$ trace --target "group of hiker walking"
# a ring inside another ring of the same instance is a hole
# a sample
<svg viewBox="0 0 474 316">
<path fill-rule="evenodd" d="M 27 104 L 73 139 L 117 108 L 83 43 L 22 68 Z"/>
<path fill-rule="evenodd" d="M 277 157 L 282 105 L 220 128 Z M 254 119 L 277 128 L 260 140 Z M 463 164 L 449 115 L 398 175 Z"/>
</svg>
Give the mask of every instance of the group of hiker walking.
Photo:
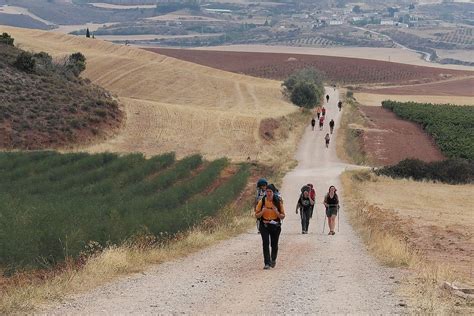
<svg viewBox="0 0 474 316">
<path fill-rule="evenodd" d="M 322 107 L 318 106 L 315 111 L 316 111 L 317 120 L 319 121 L 319 128 L 322 132 L 323 129 L 324 123 L 326 116 L 326 109 L 323 105 Z M 330 133 L 328 133 L 324 136 L 326 148 L 330 147 L 329 146 L 330 140 L 330 134 L 334 134 L 333 133 L 335 125 L 335 122 L 332 118 L 329 123 L 330 131 Z M 313 117 L 311 121 L 312 131 L 314 131 L 316 124 L 316 117 Z M 341 111 L 342 107 L 342 101 L 339 101 L 338 104 L 339 111 Z M 329 95 L 326 95 L 327 104 L 329 101 Z"/>
<path fill-rule="evenodd" d="M 257 181 L 257 191 L 255 199 L 255 216 L 257 219 L 257 229 L 261 236 L 262 240 L 264 263 L 264 269 L 275 268 L 278 252 L 278 246 L 282 223 L 286 216 L 283 200 L 281 194 L 273 184 L 269 184 L 266 179 L 262 178 Z M 316 190 L 312 183 L 307 183 L 301 188 L 296 205 L 295 213 L 300 215 L 301 225 L 301 234 L 308 234 L 309 227 L 316 205 Z M 339 200 L 335 186 L 330 186 L 322 204 L 325 206 L 325 213 L 329 230 L 328 235 L 335 235 L 336 218 L 339 211 Z M 327 111 L 324 105 L 321 107 L 317 107 L 315 111 L 317 115 L 310 120 L 313 132 L 316 125 L 316 116 L 319 122 L 319 129 L 323 130 L 325 117 L 326 119 Z M 328 148 L 330 140 L 330 136 L 333 132 L 335 123 L 332 118 L 329 123 L 330 133 L 326 133 L 325 140 L 326 148 Z M 337 105 L 340 112 L 341 111 L 343 102 L 339 101 Z M 326 103 L 329 103 L 329 93 L 326 97 Z M 326 221 L 324 221 L 323 234 L 326 226 Z"/>
<path fill-rule="evenodd" d="M 278 244 L 281 231 L 282 222 L 286 216 L 282 198 L 280 193 L 273 184 L 269 184 L 266 179 L 262 178 L 257 181 L 257 192 L 255 200 L 255 215 L 257 219 L 257 227 L 262 239 L 262 243 L 264 260 L 264 269 L 275 268 L 278 252 Z M 312 217 L 316 202 L 316 192 L 313 184 L 306 184 L 301 189 L 296 206 L 296 214 L 300 214 L 302 234 L 308 234 L 309 225 Z M 329 229 L 329 235 L 335 235 L 335 225 L 339 207 L 339 199 L 334 186 L 330 186 L 323 202 L 328 223 Z"/>
</svg>

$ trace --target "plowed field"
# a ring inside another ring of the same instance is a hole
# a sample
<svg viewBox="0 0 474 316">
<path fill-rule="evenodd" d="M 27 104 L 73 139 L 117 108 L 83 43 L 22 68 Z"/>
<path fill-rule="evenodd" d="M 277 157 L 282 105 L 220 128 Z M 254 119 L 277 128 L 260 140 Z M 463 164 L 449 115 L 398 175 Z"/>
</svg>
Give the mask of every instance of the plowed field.
<svg viewBox="0 0 474 316">
<path fill-rule="evenodd" d="M 409 84 L 438 81 L 450 78 L 474 75 L 474 72 L 427 67 L 373 60 L 341 57 L 279 53 L 262 53 L 196 50 L 174 49 L 153 48 L 148 50 L 164 55 L 219 69 L 258 77 L 281 80 L 298 69 L 313 67 L 325 72 L 329 80 L 346 84 L 378 83 Z"/>
</svg>

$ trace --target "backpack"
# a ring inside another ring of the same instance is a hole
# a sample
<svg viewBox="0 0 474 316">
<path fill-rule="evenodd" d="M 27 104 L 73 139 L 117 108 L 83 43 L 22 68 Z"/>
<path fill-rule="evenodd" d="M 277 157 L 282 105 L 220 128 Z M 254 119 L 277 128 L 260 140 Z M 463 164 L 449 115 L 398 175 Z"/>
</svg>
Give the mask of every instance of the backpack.
<svg viewBox="0 0 474 316">
<path fill-rule="evenodd" d="M 302 193 L 306 191 L 310 192 L 311 190 L 310 186 L 306 185 L 305 185 L 301 188 L 301 193 L 304 194 Z"/>
</svg>

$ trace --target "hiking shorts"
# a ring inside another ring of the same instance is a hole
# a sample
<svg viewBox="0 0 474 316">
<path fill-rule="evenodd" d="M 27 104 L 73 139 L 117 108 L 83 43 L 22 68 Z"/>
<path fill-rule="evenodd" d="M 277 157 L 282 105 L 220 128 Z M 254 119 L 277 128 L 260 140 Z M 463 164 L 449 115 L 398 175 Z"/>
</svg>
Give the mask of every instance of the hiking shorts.
<svg viewBox="0 0 474 316">
<path fill-rule="evenodd" d="M 338 211 L 338 208 L 336 207 L 330 207 L 326 208 L 326 216 L 329 217 L 334 216 L 332 215 L 336 216 Z"/>
</svg>

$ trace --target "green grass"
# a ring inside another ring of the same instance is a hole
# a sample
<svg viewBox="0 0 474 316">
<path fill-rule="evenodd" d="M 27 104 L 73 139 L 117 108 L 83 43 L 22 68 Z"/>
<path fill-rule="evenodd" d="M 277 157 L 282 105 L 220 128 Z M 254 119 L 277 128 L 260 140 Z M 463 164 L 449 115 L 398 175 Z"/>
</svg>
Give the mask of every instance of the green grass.
<svg viewBox="0 0 474 316">
<path fill-rule="evenodd" d="M 18 268 L 47 267 L 70 258 L 78 258 L 92 240 L 105 247 L 111 244 L 120 244 L 139 234 L 152 234 L 156 236 L 169 236 L 188 229 L 208 216 L 213 216 L 240 193 L 246 185 L 249 175 L 248 165 L 240 165 L 236 173 L 228 177 L 221 178 L 222 171 L 230 165 L 226 159 L 205 162 L 199 154 L 176 161 L 174 154 L 166 154 L 146 159 L 140 154 L 119 155 L 107 153 L 91 155 L 83 153 L 63 154 L 52 152 L 33 152 L 28 153 L 0 153 L 0 267 L 12 271 Z"/>
<path fill-rule="evenodd" d="M 449 158 L 461 158 L 470 160 L 474 160 L 474 106 L 438 105 L 411 102 L 405 103 L 390 101 L 383 101 L 382 106 L 391 110 L 400 117 L 406 119 L 419 123 L 434 139 L 441 151 Z"/>
</svg>

